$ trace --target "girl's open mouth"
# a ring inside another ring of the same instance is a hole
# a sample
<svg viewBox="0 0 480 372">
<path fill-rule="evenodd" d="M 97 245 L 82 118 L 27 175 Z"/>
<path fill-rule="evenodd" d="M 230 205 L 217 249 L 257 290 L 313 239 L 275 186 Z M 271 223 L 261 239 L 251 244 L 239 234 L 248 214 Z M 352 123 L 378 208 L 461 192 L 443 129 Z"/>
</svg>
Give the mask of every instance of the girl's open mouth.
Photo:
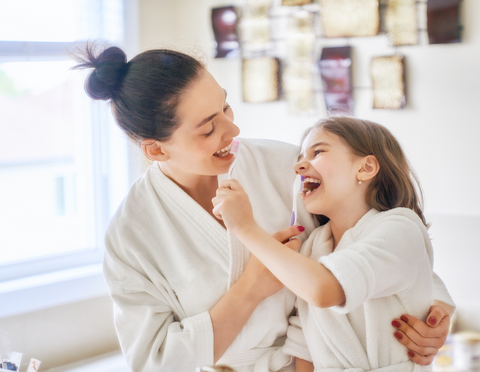
<svg viewBox="0 0 480 372">
<path fill-rule="evenodd" d="M 321 180 L 315 178 L 309 177 L 305 177 L 303 188 L 303 195 L 304 199 L 306 197 L 315 191 L 321 184 Z"/>
</svg>

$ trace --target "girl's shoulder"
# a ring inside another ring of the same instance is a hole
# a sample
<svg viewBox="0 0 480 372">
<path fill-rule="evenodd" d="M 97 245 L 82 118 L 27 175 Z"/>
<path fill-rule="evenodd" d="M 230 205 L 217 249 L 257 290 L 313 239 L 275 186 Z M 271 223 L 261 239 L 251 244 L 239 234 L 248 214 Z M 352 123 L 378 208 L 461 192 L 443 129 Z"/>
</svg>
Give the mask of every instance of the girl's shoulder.
<svg viewBox="0 0 480 372">
<path fill-rule="evenodd" d="M 372 209 L 364 215 L 351 231 L 354 238 L 377 231 L 394 232 L 417 230 L 419 229 L 422 233 L 427 234 L 427 229 L 418 215 L 412 210 L 408 208 L 398 207 L 399 208 L 394 208 L 387 211 L 380 211 Z"/>
</svg>

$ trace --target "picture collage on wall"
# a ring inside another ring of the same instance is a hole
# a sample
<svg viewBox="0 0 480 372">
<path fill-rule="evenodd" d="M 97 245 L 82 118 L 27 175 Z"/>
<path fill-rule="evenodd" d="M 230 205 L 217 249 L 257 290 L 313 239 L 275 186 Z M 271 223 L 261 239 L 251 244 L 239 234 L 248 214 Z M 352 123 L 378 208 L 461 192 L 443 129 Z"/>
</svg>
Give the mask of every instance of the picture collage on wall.
<svg viewBox="0 0 480 372">
<path fill-rule="evenodd" d="M 242 78 L 243 100 L 254 104 L 281 100 L 286 100 L 290 114 L 312 114 L 316 111 L 315 97 L 322 94 L 328 114 L 340 113 L 354 115 L 354 86 L 352 78 L 352 56 L 354 47 L 349 45 L 350 38 L 386 35 L 393 50 L 392 54 L 372 57 L 369 71 L 374 109 L 403 109 L 406 105 L 405 56 L 397 52 L 397 47 L 419 45 L 423 31 L 429 44 L 460 43 L 461 39 L 460 10 L 461 0 L 426 0 L 422 2 L 415 0 L 245 0 L 242 6 L 225 6 L 212 9 L 212 26 L 216 43 L 215 58 L 242 58 Z M 339 46 L 332 46 L 330 41 L 326 47 L 324 41 L 339 39 Z"/>
</svg>

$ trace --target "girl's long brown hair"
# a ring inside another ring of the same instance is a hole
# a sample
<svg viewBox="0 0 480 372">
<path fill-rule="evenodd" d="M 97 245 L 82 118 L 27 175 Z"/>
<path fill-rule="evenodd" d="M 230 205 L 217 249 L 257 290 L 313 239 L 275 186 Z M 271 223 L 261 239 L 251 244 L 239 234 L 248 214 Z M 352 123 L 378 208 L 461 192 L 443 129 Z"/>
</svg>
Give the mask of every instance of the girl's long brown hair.
<svg viewBox="0 0 480 372">
<path fill-rule="evenodd" d="M 316 124 L 305 133 L 304 140 L 311 131 L 322 129 L 339 137 L 349 146 L 355 155 L 362 156 L 374 155 L 379 163 L 380 169 L 370 184 L 367 191 L 366 200 L 370 207 L 380 211 L 384 211 L 399 207 L 409 208 L 416 212 L 426 227 L 428 227 L 423 212 L 423 194 L 418 180 L 401 147 L 398 142 L 388 129 L 379 124 L 372 122 L 349 117 L 335 116 L 322 120 Z M 323 215 L 319 220 L 322 225 L 326 221 Z"/>
</svg>

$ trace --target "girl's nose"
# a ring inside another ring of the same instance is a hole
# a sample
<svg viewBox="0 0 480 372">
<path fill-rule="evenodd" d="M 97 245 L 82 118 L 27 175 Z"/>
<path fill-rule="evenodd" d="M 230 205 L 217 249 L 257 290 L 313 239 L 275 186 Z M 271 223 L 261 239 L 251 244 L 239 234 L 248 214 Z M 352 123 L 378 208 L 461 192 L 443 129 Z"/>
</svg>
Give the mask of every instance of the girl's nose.
<svg viewBox="0 0 480 372">
<path fill-rule="evenodd" d="M 299 161 L 294 167 L 294 169 L 297 174 L 301 174 L 304 173 L 307 167 L 307 164 L 303 161 Z"/>
</svg>

